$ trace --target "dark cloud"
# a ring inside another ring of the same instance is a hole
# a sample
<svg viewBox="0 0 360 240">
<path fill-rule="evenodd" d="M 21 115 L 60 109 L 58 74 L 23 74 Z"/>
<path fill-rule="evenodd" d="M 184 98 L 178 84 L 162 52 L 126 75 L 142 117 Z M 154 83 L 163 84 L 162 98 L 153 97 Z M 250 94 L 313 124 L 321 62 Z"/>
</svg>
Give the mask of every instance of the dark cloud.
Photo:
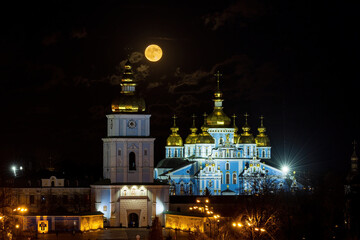
<svg viewBox="0 0 360 240">
<path fill-rule="evenodd" d="M 202 70 L 198 70 L 191 73 L 187 73 L 181 72 L 180 68 L 178 67 L 175 72 L 174 75 L 177 79 L 175 83 L 171 84 L 169 87 L 169 93 L 183 93 L 178 91 L 179 88 L 185 86 L 183 85 L 189 86 L 193 86 L 198 85 L 198 84 L 200 80 L 209 76 L 209 72 L 204 71 Z"/>
<path fill-rule="evenodd" d="M 258 17 L 264 15 L 265 11 L 264 5 L 257 0 L 241 0 L 231 5 L 225 9 L 221 12 L 217 12 L 212 14 L 209 14 L 203 17 L 205 25 L 210 27 L 212 30 L 216 30 L 226 24 L 226 23 L 236 21 L 243 26 L 246 26 L 244 19 L 253 19 Z"/>
<path fill-rule="evenodd" d="M 72 32 L 72 37 L 77 39 L 81 39 L 87 37 L 87 32 L 85 28 L 84 27 L 79 29 L 74 29 Z"/>
<path fill-rule="evenodd" d="M 42 41 L 42 44 L 46 46 L 53 45 L 57 43 L 58 43 L 58 42 L 62 36 L 63 35 L 59 32 L 54 32 L 56 33 L 53 33 L 44 37 Z"/>
</svg>

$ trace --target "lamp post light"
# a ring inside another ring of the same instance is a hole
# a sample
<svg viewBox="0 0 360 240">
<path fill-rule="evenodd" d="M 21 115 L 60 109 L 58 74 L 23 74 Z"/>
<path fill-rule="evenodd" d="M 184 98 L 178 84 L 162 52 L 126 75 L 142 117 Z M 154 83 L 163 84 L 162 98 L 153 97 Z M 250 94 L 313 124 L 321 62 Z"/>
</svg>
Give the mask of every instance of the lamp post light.
<svg viewBox="0 0 360 240">
<path fill-rule="evenodd" d="M 23 169 L 23 168 L 21 165 L 18 169 L 14 164 L 11 168 L 13 172 L 15 177 L 17 176 L 17 171 L 22 171 Z"/>
<path fill-rule="evenodd" d="M 216 214 L 214 214 L 213 209 L 213 208 L 206 205 L 210 203 L 209 199 L 204 199 L 202 202 L 199 198 L 198 200 L 197 198 L 196 203 L 201 206 L 195 206 L 197 205 L 190 207 L 189 208 L 190 211 L 198 211 L 204 215 L 204 217 L 206 217 L 209 222 L 210 232 L 210 239 L 211 237 L 212 231 L 211 227 L 212 223 L 211 224 L 212 219 L 210 218 L 213 218 L 213 220 L 217 221 L 218 225 L 220 221 L 220 215 Z M 219 231 L 219 226 L 218 229 Z"/>
<path fill-rule="evenodd" d="M 256 227 L 252 224 L 249 222 L 248 222 L 245 224 L 244 224 L 240 222 L 233 222 L 232 225 L 235 228 L 239 228 L 239 229 L 243 228 L 243 227 L 248 229 L 251 233 L 252 239 L 254 238 L 254 232 L 258 232 L 258 234 L 264 233 L 266 232 L 265 228 Z M 273 239 L 273 238 L 269 233 L 268 235 Z"/>
</svg>

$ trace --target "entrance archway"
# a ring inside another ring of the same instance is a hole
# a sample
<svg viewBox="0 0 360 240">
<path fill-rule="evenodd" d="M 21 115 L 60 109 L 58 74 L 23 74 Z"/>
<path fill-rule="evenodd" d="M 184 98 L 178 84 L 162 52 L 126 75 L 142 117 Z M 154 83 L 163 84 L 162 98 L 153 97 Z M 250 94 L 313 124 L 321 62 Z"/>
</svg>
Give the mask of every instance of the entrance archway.
<svg viewBox="0 0 360 240">
<path fill-rule="evenodd" d="M 131 228 L 135 228 L 139 227 L 139 218 L 137 214 L 135 213 L 130 213 L 128 217 L 128 227 Z"/>
</svg>

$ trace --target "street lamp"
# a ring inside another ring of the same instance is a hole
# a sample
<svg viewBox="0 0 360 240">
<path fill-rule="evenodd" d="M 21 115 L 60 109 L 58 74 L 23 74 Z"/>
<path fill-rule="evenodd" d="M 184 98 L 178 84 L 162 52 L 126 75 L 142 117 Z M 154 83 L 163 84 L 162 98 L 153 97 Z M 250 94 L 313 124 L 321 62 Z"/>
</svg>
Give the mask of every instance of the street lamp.
<svg viewBox="0 0 360 240">
<path fill-rule="evenodd" d="M 14 164 L 11 168 L 14 173 L 15 178 L 17 175 L 18 174 L 16 174 L 18 170 L 21 171 L 23 170 L 23 168 L 21 165 L 18 169 Z"/>
</svg>

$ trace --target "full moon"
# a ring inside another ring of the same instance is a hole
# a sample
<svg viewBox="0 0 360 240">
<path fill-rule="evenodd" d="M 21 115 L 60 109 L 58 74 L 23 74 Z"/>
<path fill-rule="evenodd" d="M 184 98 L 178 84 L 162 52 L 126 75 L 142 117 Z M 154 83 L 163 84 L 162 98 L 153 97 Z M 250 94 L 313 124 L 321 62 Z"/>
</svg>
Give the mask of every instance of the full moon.
<svg viewBox="0 0 360 240">
<path fill-rule="evenodd" d="M 152 44 L 145 49 L 145 56 L 148 60 L 152 62 L 156 62 L 160 60 L 162 56 L 162 50 L 158 45 Z"/>
</svg>

